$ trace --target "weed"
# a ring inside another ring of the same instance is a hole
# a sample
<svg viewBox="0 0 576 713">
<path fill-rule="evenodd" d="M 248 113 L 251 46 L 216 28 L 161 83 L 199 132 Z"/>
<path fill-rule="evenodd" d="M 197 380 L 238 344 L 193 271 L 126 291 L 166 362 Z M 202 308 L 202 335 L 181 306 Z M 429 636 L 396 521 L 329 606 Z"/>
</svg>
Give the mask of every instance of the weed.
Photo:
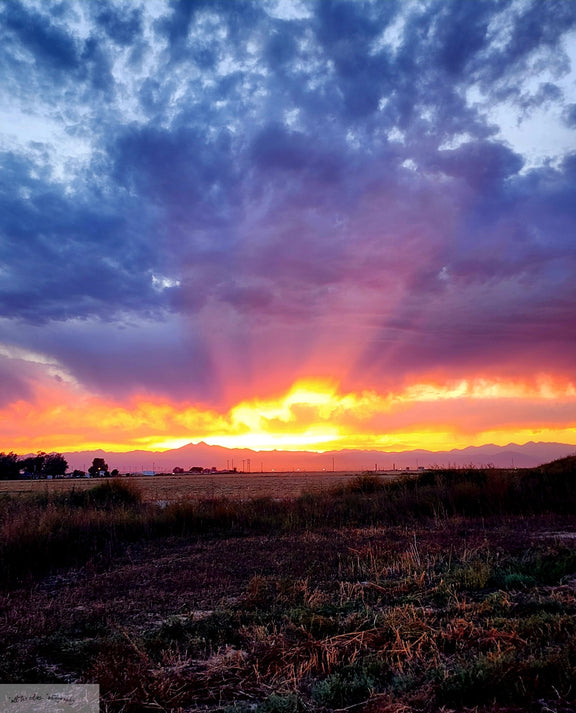
<svg viewBox="0 0 576 713">
<path fill-rule="evenodd" d="M 302 708 L 301 703 L 296 695 L 292 694 L 284 695 L 272 694 L 256 707 L 256 713 L 298 713 Z"/>
<path fill-rule="evenodd" d="M 492 575 L 492 569 L 491 564 L 480 559 L 475 559 L 456 568 L 451 574 L 450 579 L 455 584 L 461 589 L 484 589 L 490 580 Z"/>
<path fill-rule="evenodd" d="M 483 600 L 480 607 L 480 611 L 482 614 L 496 616 L 503 616 L 508 615 L 511 611 L 512 603 L 508 594 L 502 591 L 496 591 L 488 594 Z"/>
<path fill-rule="evenodd" d="M 312 691 L 312 697 L 315 702 L 326 707 L 341 708 L 367 700 L 370 696 L 374 689 L 376 681 L 364 668 L 348 666 L 336 672 L 316 684 Z"/>
<path fill-rule="evenodd" d="M 502 584 L 505 589 L 527 589 L 534 586 L 537 582 L 536 578 L 532 575 L 520 572 L 509 572 L 502 577 Z"/>
</svg>

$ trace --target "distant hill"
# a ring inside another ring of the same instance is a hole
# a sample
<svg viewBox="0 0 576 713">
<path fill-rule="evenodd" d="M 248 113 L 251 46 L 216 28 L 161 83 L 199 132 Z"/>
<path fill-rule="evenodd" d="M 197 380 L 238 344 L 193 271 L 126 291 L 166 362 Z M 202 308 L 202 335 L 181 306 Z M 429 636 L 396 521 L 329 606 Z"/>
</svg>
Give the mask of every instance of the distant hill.
<svg viewBox="0 0 576 713">
<path fill-rule="evenodd" d="M 576 455 L 561 458 L 542 465 L 539 469 L 540 472 L 549 473 L 554 475 L 557 474 L 563 474 L 576 471 Z"/>
<path fill-rule="evenodd" d="M 110 468 L 117 468 L 120 472 L 155 471 L 171 472 L 176 465 L 188 470 L 191 466 L 214 467 L 220 470 L 236 468 L 240 471 L 257 472 L 311 470 L 315 471 L 372 470 L 376 468 L 383 470 L 438 466 L 462 466 L 531 467 L 576 454 L 576 446 L 567 444 L 531 442 L 521 445 L 512 443 L 502 446 L 491 444 L 437 452 L 420 449 L 401 452 L 388 452 L 372 450 L 343 450 L 320 453 L 309 452 L 257 451 L 246 449 L 230 449 L 201 442 L 188 444 L 180 448 L 161 452 L 138 450 L 124 453 L 106 452 L 102 450 L 64 453 L 70 468 L 87 469 L 95 457 L 104 457 Z"/>
</svg>

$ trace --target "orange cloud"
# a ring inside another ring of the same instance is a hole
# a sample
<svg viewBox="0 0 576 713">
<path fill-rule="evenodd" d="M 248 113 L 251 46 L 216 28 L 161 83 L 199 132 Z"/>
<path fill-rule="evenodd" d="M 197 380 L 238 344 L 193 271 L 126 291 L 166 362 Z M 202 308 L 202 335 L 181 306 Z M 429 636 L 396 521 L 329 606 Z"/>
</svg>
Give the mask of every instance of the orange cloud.
<svg viewBox="0 0 576 713">
<path fill-rule="evenodd" d="M 576 444 L 576 391 L 574 384 L 543 375 L 530 381 L 502 381 L 479 378 L 445 383 L 423 382 L 410 385 L 398 392 L 378 393 L 374 390 L 342 394 L 336 381 L 311 380 L 297 382 L 287 393 L 268 398 L 245 400 L 222 412 L 189 403 L 176 403 L 145 395 L 135 396 L 124 404 L 85 393 L 74 383 L 54 380 L 37 382 L 34 402 L 21 400 L 13 402 L 0 411 L 2 449 L 23 453 L 40 449 L 66 451 L 100 448 L 111 451 L 146 450 L 163 450 L 202 440 L 210 444 L 261 450 L 302 450 L 323 451 L 348 448 L 355 449 L 406 450 L 417 448 L 440 450 L 492 442 L 500 445 L 531 440 L 554 441 Z"/>
</svg>

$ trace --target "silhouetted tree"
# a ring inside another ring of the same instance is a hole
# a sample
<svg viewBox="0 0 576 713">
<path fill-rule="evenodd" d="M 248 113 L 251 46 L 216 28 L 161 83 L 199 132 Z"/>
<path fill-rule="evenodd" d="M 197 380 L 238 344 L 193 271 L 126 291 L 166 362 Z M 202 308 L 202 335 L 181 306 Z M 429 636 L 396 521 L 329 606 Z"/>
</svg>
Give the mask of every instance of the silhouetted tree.
<svg viewBox="0 0 576 713">
<path fill-rule="evenodd" d="M 42 473 L 46 475 L 62 475 L 67 471 L 68 464 L 65 458 L 60 453 L 52 453 L 45 456 L 45 457 L 42 469 Z"/>
<path fill-rule="evenodd" d="M 0 479 L 14 479 L 18 477 L 21 468 L 21 464 L 17 454 L 12 452 L 8 453 L 0 453 Z"/>
<path fill-rule="evenodd" d="M 93 476 L 100 474 L 102 471 L 104 475 L 108 475 L 109 471 L 108 465 L 103 458 L 94 458 L 92 466 L 89 467 L 88 472 Z"/>
<path fill-rule="evenodd" d="M 20 469 L 22 469 L 29 473 L 36 474 L 42 473 L 46 457 L 46 453 L 39 450 L 35 456 L 30 456 L 21 460 L 20 463 Z"/>
</svg>

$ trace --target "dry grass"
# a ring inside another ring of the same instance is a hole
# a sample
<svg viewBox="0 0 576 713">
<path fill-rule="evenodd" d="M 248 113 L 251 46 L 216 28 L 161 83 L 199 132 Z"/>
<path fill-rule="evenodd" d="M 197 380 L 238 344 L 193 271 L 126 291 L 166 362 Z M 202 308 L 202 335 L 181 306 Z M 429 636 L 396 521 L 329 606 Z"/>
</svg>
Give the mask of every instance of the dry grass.
<svg viewBox="0 0 576 713">
<path fill-rule="evenodd" d="M 340 484 L 345 484 L 357 477 L 359 473 L 343 472 L 297 472 L 293 473 L 261 473 L 228 475 L 189 474 L 181 475 L 132 476 L 128 479 L 141 489 L 145 502 L 171 502 L 182 500 L 224 497 L 237 500 L 267 497 L 286 499 L 297 497 L 304 492 L 315 492 L 324 491 Z M 0 494 L 4 493 L 10 495 L 48 493 L 63 493 L 73 489 L 81 491 L 92 488 L 100 481 L 91 479 L 59 479 L 53 480 L 24 481 L 20 480 L 0 481 Z M 380 476 L 387 480 L 393 479 L 398 476 Z"/>
<path fill-rule="evenodd" d="M 417 480 L 386 484 L 369 476 L 352 478 L 337 487 L 291 500 L 196 499 L 163 507 L 143 502 L 132 481 L 104 481 L 93 491 L 0 499 L 1 550 L 4 587 L 0 592 L 0 680 L 16 682 L 99 682 L 104 712 L 131 713 L 148 710 L 182 713 L 322 713 L 347 710 L 363 713 L 464 713 L 573 712 L 576 708 L 576 577 L 574 472 L 470 472 L 435 471 Z"/>
<path fill-rule="evenodd" d="M 1 645 L 0 676 L 3 681 L 98 681 L 103 699 L 102 710 L 117 713 L 143 710 L 281 713 L 351 710 L 378 713 L 472 711 L 573 711 L 576 700 L 572 685 L 576 674 L 576 560 L 573 549 L 556 539 L 543 539 L 537 535 L 550 529 L 550 519 L 514 518 L 496 525 L 457 518 L 429 528 L 377 528 L 219 539 L 167 540 L 133 546 L 104 572 L 90 567 L 43 579 L 34 588 L 13 591 L 0 596 Z"/>
</svg>

